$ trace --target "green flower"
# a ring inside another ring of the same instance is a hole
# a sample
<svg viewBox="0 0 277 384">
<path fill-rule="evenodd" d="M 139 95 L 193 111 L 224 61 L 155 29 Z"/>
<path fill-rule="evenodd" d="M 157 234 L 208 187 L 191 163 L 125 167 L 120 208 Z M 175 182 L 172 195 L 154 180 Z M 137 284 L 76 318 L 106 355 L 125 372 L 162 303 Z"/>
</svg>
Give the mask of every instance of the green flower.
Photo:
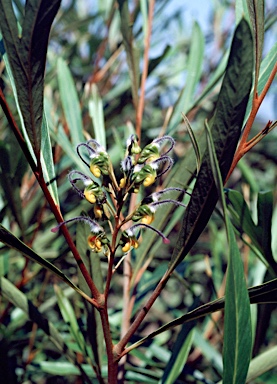
<svg viewBox="0 0 277 384">
<path fill-rule="evenodd" d="M 142 151 L 138 160 L 138 163 L 141 164 L 146 162 L 149 163 L 154 161 L 164 156 L 171 151 L 175 144 L 175 143 L 174 139 L 170 136 L 163 136 L 163 137 L 153 140 L 150 144 L 146 145 Z M 162 146 L 165 141 L 170 141 L 170 146 L 168 150 L 161 155 L 160 152 Z"/>
<path fill-rule="evenodd" d="M 97 178 L 98 178 L 102 175 L 100 174 L 109 175 L 110 167 L 111 166 L 109 157 L 103 146 L 100 145 L 96 140 L 92 139 L 91 139 L 84 143 L 80 143 L 77 147 L 77 152 L 82 161 L 89 167 L 92 174 Z M 89 164 L 83 157 L 80 152 L 80 147 L 84 147 L 87 149 L 90 160 Z"/>
</svg>

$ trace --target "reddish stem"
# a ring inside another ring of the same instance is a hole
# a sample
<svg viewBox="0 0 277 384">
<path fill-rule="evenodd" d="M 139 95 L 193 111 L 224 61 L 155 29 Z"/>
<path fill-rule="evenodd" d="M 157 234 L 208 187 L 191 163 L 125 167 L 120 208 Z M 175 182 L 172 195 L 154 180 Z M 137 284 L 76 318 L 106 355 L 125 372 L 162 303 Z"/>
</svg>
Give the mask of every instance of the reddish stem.
<svg viewBox="0 0 277 384">
<path fill-rule="evenodd" d="M 34 174 L 57 221 L 60 223 L 64 221 L 59 209 L 59 207 L 55 203 L 50 193 L 44 180 L 40 162 L 36 165 L 29 151 L 26 143 L 9 108 L 4 95 L 0 88 L 0 103 L 2 107 L 3 111 L 22 150 Z M 100 294 L 83 262 L 67 229 L 66 226 L 62 226 L 61 230 L 67 242 L 82 273 L 91 291 L 93 298 L 91 302 L 97 309 L 100 306 L 98 301 L 100 297 Z"/>
<path fill-rule="evenodd" d="M 246 124 L 239 144 L 234 157 L 233 161 L 228 174 L 225 181 L 227 181 L 237 164 L 240 159 L 248 152 L 251 147 L 248 147 L 249 142 L 248 144 L 247 140 L 254 122 L 255 118 L 260 107 L 274 79 L 277 72 L 277 62 L 273 68 L 269 77 L 260 95 L 255 94 L 253 100 L 252 109 Z"/>
<path fill-rule="evenodd" d="M 115 361 L 119 361 L 126 345 L 134 334 L 148 313 L 154 303 L 159 296 L 166 284 L 171 274 L 167 272 L 166 272 L 155 289 L 145 305 L 139 312 L 133 323 L 131 325 L 129 329 L 123 337 L 114 347 L 114 357 Z"/>
</svg>

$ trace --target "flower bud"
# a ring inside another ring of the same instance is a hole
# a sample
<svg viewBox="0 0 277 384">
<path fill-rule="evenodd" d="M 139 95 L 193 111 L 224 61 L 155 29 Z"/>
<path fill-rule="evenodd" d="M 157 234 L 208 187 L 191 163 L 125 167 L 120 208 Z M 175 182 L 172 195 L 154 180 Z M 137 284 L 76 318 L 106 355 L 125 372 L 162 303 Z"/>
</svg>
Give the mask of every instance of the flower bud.
<svg viewBox="0 0 277 384">
<path fill-rule="evenodd" d="M 87 201 L 88 201 L 92 204 L 96 203 L 96 197 L 93 191 L 93 189 L 86 188 L 84 191 L 84 195 Z"/>
<path fill-rule="evenodd" d="M 159 147 L 157 144 L 154 143 L 148 144 L 142 151 L 138 160 L 138 164 L 142 164 L 146 162 L 150 162 L 155 160 L 159 158 L 160 156 L 159 151 Z"/>
<path fill-rule="evenodd" d="M 142 184 L 147 187 L 154 183 L 156 179 L 157 175 L 156 171 L 151 165 L 147 164 L 141 168 L 138 166 L 137 165 L 134 169 L 133 178 L 135 178 L 135 184 Z M 136 169 L 138 169 L 138 172 L 136 172 Z"/>
<path fill-rule="evenodd" d="M 128 154 L 134 154 L 132 155 L 139 154 L 141 151 L 141 149 L 139 145 L 138 144 L 138 139 L 137 135 L 133 134 L 128 138 L 128 139 L 126 143 L 127 151 Z"/>
<path fill-rule="evenodd" d="M 98 237 L 93 234 L 90 234 L 87 239 L 88 244 L 90 248 L 91 248 L 93 252 L 98 253 L 102 251 L 102 245 L 101 241 Z"/>
<path fill-rule="evenodd" d="M 141 220 L 141 223 L 147 224 L 151 224 L 153 222 L 154 218 L 154 210 L 153 210 L 147 205 L 142 205 L 137 209 L 132 217 L 132 220 L 135 222 Z"/>
</svg>

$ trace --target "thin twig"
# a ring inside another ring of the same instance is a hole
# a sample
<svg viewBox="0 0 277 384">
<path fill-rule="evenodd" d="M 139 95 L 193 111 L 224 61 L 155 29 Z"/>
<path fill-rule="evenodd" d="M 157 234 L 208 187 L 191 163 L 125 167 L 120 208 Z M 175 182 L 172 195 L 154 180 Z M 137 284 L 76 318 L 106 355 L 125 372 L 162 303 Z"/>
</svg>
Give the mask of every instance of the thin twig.
<svg viewBox="0 0 277 384">
<path fill-rule="evenodd" d="M 256 116 L 261 105 L 274 79 L 277 72 L 277 62 L 273 68 L 269 77 L 260 95 L 257 94 L 253 96 L 253 102 L 251 111 L 243 132 L 240 142 L 237 149 L 231 166 L 228 174 L 225 181 L 227 181 L 232 173 L 238 162 L 249 150 L 252 146 L 248 147 L 249 142 L 246 142 L 248 138 Z"/>
</svg>

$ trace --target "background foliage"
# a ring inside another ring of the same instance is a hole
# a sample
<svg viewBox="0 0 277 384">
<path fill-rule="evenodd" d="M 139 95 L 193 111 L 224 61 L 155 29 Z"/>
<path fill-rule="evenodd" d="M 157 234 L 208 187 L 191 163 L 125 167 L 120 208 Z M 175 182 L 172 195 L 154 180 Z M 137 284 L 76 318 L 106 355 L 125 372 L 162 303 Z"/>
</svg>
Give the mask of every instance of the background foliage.
<svg viewBox="0 0 277 384">
<path fill-rule="evenodd" d="M 31 168 L 41 165 L 50 194 L 66 220 L 92 209 L 86 201 L 80 201 L 67 179 L 68 172 L 73 169 L 86 170 L 75 151 L 76 144 L 93 137 L 108 149 L 117 174 L 124 154 L 126 140 L 132 132 L 140 133 L 142 147 L 159 135 L 169 134 L 175 137 L 174 166 L 170 174 L 158 182 L 157 189 L 172 185 L 193 189 L 197 165 L 186 123 L 180 113 L 186 114 L 199 143 L 202 160 L 206 139 L 203 122 L 214 114 L 235 28 L 242 15 L 249 19 L 246 1 L 205 3 L 207 19 L 201 25 L 186 3 L 180 5 L 177 1 L 156 1 L 153 21 L 143 118 L 140 122 L 141 87 L 149 32 L 147 1 L 129 3 L 122 1 L 79 1 L 60 2 L 54 0 L 51 8 L 42 4 L 38 15 L 25 14 L 21 1 L 13 1 L 16 17 L 22 28 L 22 41 L 14 32 L 10 50 L 1 42 L 1 89 L 29 147 L 30 159 L 25 158 L 5 116 L 1 110 L 0 202 L 1 232 L 0 266 L 1 284 L 1 375 L 7 377 L 10 383 L 70 383 L 86 380 L 92 382 L 98 367 L 102 366 L 102 376 L 106 377 L 107 365 L 100 322 L 95 312 L 79 294 L 77 286 L 88 296 L 89 291 L 64 238 L 50 232 L 57 223 Z M 225 292 L 228 257 L 226 231 L 219 204 L 205 230 L 193 248 L 175 249 L 184 213 L 182 207 L 172 210 L 165 208 L 158 212 L 154 223 L 172 240 L 166 248 L 152 233 L 145 233 L 140 248 L 131 255 L 132 266 L 131 291 L 137 293 L 133 305 L 133 315 L 144 304 L 166 271 L 172 254 L 183 255 L 166 286 L 130 343 L 135 343 L 145 336 L 147 340 L 127 356 L 125 381 L 133 383 L 203 383 L 228 382 L 228 370 L 235 370 L 232 365 L 223 373 L 222 355 L 229 360 L 223 328 L 224 316 L 222 298 Z M 256 383 L 272 383 L 276 381 L 276 255 L 277 251 L 276 168 L 276 132 L 272 131 L 241 160 L 227 183 L 226 200 L 231 220 L 236 230 L 238 248 L 232 248 L 234 275 L 238 272 L 241 257 L 250 295 L 251 304 L 253 358 L 247 378 Z M 273 1 L 265 1 L 264 44 L 261 57 L 260 76 L 257 88 L 260 94 L 276 62 L 276 6 Z M 128 314 L 123 275 L 126 271 L 122 263 L 113 278 L 109 298 L 109 316 L 112 338 L 116 342 L 124 332 L 124 319 Z M 276 80 L 267 94 L 251 131 L 250 139 L 260 132 L 268 122 L 276 120 Z M 106 277 L 107 262 L 105 257 L 87 257 L 86 261 L 97 287 L 102 285 L 100 269 Z M 82 225 L 68 228 L 81 254 L 87 255 L 86 234 Z M 51 31 L 45 68 L 38 48 L 47 45 L 47 29 L 41 20 L 47 8 L 48 21 L 55 18 Z M 2 0 L 0 7 L 2 35 L 13 21 L 9 16 L 11 2 Z M 30 92 L 29 85 L 38 90 L 43 80 L 45 69 L 44 112 L 42 116 L 41 93 Z M 227 284 L 231 296 L 235 295 L 232 284 L 237 284 L 229 279 Z M 163 326 L 156 338 L 146 337 Z M 251 100 L 244 119 L 246 123 L 251 111 Z M 256 23 L 260 44 L 264 36 Z M 22 68 L 27 78 L 18 77 Z M 229 232 L 229 243 L 236 243 Z M 213 168 L 213 177 L 220 177 Z M 31 109 L 33 103 L 41 109 Z M 41 120 L 41 131 L 36 129 Z M 214 209 L 209 200 L 208 209 Z M 33 48 L 26 52 L 25 46 Z"/>
</svg>

